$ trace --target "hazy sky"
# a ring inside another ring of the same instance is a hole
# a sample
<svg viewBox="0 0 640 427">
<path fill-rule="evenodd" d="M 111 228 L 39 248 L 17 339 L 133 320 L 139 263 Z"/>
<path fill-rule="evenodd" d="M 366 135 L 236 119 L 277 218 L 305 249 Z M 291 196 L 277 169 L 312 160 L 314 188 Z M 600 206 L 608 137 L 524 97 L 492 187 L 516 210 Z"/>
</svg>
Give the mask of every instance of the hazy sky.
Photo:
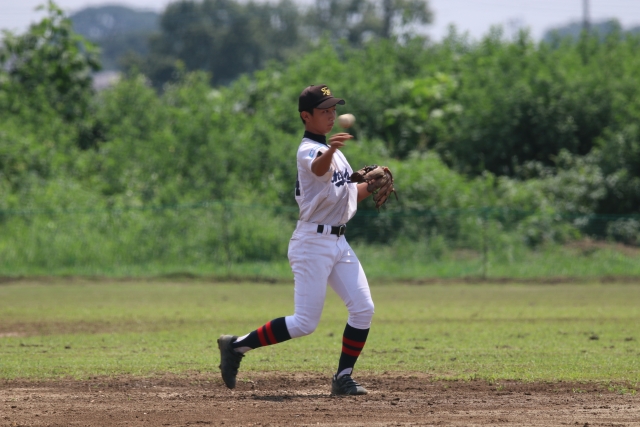
<svg viewBox="0 0 640 427">
<path fill-rule="evenodd" d="M 491 25 L 502 24 L 508 34 L 520 27 L 529 27 L 534 37 L 539 39 L 547 29 L 575 21 L 581 21 L 583 17 L 583 0 L 428 0 L 435 15 L 435 21 L 427 31 L 433 38 L 440 39 L 447 31 L 449 24 L 453 23 L 461 30 L 467 31 L 475 38 L 485 35 Z M 611 18 L 617 18 L 625 28 L 640 25 L 640 0 L 587 0 L 589 5 L 589 14 L 592 21 L 598 21 Z M 0 0 L 0 29 L 8 29 L 19 32 L 26 30 L 29 24 L 41 17 L 43 13 L 33 10 L 46 0 Z M 117 1 L 93 0 L 58 0 L 55 2 L 67 12 L 73 12 L 88 6 L 95 6 L 109 4 L 119 4 L 131 7 L 160 11 L 173 0 L 121 0 Z M 300 4 L 310 4 L 314 0 L 298 0 Z"/>
</svg>

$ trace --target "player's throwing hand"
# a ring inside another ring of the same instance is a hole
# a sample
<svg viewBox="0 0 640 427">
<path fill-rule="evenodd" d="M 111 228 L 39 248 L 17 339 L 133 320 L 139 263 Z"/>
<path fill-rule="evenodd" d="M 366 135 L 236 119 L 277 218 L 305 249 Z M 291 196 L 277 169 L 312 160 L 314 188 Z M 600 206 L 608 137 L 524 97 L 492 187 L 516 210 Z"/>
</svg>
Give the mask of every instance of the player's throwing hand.
<svg viewBox="0 0 640 427">
<path fill-rule="evenodd" d="M 335 149 L 339 149 L 343 147 L 344 146 L 346 141 L 353 138 L 353 135 L 346 133 L 337 133 L 329 138 L 329 143 L 328 145 L 335 150 Z"/>
</svg>

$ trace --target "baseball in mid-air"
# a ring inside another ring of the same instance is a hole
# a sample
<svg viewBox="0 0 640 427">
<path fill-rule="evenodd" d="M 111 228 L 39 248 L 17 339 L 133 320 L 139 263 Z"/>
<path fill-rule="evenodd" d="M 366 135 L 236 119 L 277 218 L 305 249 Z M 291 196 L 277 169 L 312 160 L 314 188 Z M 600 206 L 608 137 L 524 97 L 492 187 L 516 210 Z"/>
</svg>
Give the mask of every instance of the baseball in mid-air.
<svg viewBox="0 0 640 427">
<path fill-rule="evenodd" d="M 345 114 L 341 115 L 337 118 L 339 126 L 346 129 L 349 128 L 354 125 L 355 121 L 356 120 L 354 115 L 352 114 Z"/>
</svg>

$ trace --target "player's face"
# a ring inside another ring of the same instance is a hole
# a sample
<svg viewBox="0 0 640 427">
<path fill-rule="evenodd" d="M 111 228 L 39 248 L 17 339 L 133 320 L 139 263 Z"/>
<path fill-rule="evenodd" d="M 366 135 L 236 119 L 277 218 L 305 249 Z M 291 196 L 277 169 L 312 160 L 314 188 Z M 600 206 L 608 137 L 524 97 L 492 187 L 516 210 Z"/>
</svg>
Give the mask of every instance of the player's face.
<svg viewBox="0 0 640 427">
<path fill-rule="evenodd" d="M 307 115 L 306 124 L 306 130 L 316 134 L 325 135 L 329 133 L 333 128 L 336 116 L 336 107 L 334 106 L 326 109 L 319 109 L 315 108 L 313 115 Z"/>
</svg>

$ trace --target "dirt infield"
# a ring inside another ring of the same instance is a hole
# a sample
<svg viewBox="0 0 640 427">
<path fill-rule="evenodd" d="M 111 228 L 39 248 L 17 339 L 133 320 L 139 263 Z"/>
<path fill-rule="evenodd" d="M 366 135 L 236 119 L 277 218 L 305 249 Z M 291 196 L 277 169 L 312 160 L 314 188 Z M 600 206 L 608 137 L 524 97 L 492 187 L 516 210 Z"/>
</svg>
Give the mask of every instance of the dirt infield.
<svg viewBox="0 0 640 427">
<path fill-rule="evenodd" d="M 474 426 L 640 426 L 640 395 L 620 385 L 589 383 L 534 383 L 469 381 L 433 381 L 423 375 L 401 374 L 361 375 L 356 378 L 371 391 L 369 395 L 356 397 L 330 397 L 328 377 L 315 374 L 248 373 L 240 375 L 238 387 L 232 391 L 225 388 L 217 375 L 167 376 L 141 379 L 132 377 L 96 378 L 86 381 L 60 380 L 43 382 L 13 381 L 0 381 L 0 426 L 191 426 L 196 425 L 241 426 L 422 426 L 437 425 Z"/>
</svg>

